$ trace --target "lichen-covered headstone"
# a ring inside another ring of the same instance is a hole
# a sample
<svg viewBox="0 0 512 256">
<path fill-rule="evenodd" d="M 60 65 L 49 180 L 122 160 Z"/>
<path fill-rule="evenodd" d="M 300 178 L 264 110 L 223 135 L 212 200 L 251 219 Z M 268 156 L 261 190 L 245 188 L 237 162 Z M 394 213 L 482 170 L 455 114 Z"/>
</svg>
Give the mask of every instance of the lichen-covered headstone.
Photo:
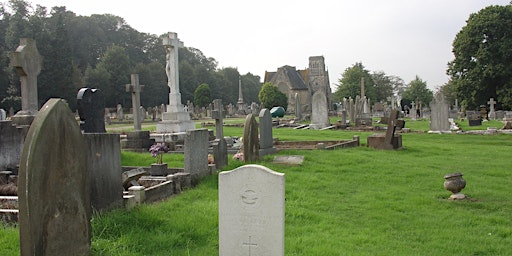
<svg viewBox="0 0 512 256">
<path fill-rule="evenodd" d="M 245 162 L 253 162 L 259 160 L 259 147 L 258 128 L 258 124 L 253 114 L 247 115 L 246 120 L 244 126 L 243 145 L 244 153 L 244 158 Z"/>
<path fill-rule="evenodd" d="M 27 134 L 20 162 L 18 191 L 19 199 L 20 250 L 22 256 L 27 255 L 88 255 L 90 251 L 91 228 L 90 223 L 91 209 L 89 189 L 90 185 L 86 147 L 83 137 L 73 114 L 64 100 L 60 99 L 50 99 L 40 110 L 34 120 Z"/>
</svg>

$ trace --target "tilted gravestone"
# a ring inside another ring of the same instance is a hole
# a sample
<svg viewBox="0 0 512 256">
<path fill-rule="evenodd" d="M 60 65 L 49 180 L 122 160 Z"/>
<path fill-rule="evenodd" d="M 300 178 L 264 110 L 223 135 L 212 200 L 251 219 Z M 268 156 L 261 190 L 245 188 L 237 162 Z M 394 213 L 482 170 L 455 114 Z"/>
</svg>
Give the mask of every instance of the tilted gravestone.
<svg viewBox="0 0 512 256">
<path fill-rule="evenodd" d="M 285 175 L 259 165 L 246 165 L 233 170 L 220 173 L 218 189 L 219 197 L 219 255 L 226 256 L 255 255 L 265 255 L 280 256 L 284 255 L 285 187 Z"/>
<path fill-rule="evenodd" d="M 259 148 L 258 129 L 258 125 L 255 118 L 252 113 L 246 116 L 246 120 L 244 126 L 243 144 L 244 162 L 253 162 L 259 160 Z"/>
<path fill-rule="evenodd" d="M 105 100 L 102 92 L 98 89 L 85 88 L 81 88 L 77 95 L 77 107 L 80 118 L 80 129 L 86 133 L 106 133 L 105 126 L 104 118 L 105 114 Z"/>
<path fill-rule="evenodd" d="M 86 146 L 81 132 L 73 114 L 63 99 L 50 99 L 41 109 L 35 118 L 27 134 L 20 163 L 18 191 L 19 201 L 20 249 L 22 255 L 88 255 L 90 251 L 91 228 L 90 224 L 91 212 L 90 196 L 89 191 L 90 185 Z"/>
</svg>

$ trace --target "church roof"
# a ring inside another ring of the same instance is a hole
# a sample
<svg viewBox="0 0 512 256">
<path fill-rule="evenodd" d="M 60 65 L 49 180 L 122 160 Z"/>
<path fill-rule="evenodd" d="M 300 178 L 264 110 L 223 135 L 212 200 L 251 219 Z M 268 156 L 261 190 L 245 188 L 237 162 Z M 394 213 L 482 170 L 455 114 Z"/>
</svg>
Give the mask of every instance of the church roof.
<svg viewBox="0 0 512 256">
<path fill-rule="evenodd" d="M 288 81 L 289 81 L 290 89 L 297 90 L 308 90 L 308 87 L 304 80 L 307 78 L 307 70 L 299 70 L 297 71 L 295 67 L 289 66 L 287 65 L 282 67 L 278 68 L 277 72 L 266 72 L 264 82 L 272 82 L 276 84 L 278 83 L 273 79 L 275 78 L 280 80 L 283 78 Z"/>
</svg>

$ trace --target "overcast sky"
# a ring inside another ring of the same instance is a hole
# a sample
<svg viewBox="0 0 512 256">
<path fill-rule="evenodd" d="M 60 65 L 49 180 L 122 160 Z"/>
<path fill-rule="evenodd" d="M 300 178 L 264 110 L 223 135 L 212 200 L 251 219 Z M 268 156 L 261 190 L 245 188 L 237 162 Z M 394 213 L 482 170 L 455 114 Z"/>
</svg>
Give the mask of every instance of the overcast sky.
<svg viewBox="0 0 512 256">
<path fill-rule="evenodd" d="M 34 7 L 38 4 L 50 8 L 54 6 L 66 6 L 68 10 L 80 15 L 103 14 L 108 13 L 122 17 L 130 26 L 139 31 L 159 35 L 169 31 L 176 32 L 185 45 L 201 50 L 205 56 L 216 58 L 220 67 L 236 67 L 241 74 L 251 73 L 263 79 L 265 71 L 276 71 L 278 67 L 288 65 L 303 69 L 308 67 L 308 56 L 323 55 L 329 72 L 331 86 L 334 91 L 343 71 L 357 62 L 361 62 L 369 71 L 384 71 L 387 75 L 400 76 L 407 84 L 418 75 L 433 91 L 447 82 L 446 70 L 448 62 L 453 59 L 452 44 L 456 34 L 460 31 L 471 13 L 475 13 L 488 5 L 508 5 L 510 0 L 319 0 L 315 1 L 293 0 L 262 0 L 254 1 L 220 0 L 152 0 L 138 1 L 116 0 L 28 0 Z"/>
</svg>

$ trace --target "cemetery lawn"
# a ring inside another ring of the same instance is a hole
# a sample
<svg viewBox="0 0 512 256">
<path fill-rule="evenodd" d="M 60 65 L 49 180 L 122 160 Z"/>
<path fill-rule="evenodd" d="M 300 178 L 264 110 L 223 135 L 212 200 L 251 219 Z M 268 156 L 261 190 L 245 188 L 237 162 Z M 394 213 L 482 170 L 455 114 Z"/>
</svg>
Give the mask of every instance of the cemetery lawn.
<svg viewBox="0 0 512 256">
<path fill-rule="evenodd" d="M 273 156 L 267 156 L 257 163 L 286 174 L 285 255 L 512 255 L 512 212 L 510 160 L 512 145 L 512 135 L 497 135 L 493 136 L 444 134 L 410 133 L 403 135 L 404 150 L 381 151 L 363 147 L 330 151 L 286 150 L 278 155 L 305 155 L 303 166 L 285 166 L 271 163 Z M 94 214 L 92 222 L 92 255 L 218 255 L 218 234 L 217 175 L 206 178 L 196 187 L 160 203 L 142 206 L 129 212 L 122 209 L 102 214 Z M 366 144 L 366 137 L 372 133 L 337 131 L 320 131 L 281 129 L 274 129 L 274 136 L 282 140 L 336 140 L 351 139 L 353 135 L 361 135 L 361 143 Z M 462 172 L 468 184 L 463 191 L 471 199 L 462 201 L 451 201 L 447 199 L 451 193 L 443 188 L 443 175 L 455 172 Z M 18 228 L 2 226 L 0 233 L 0 255 L 19 255 Z M 154 161 L 147 152 L 141 154 L 122 152 L 123 165 L 147 165 Z M 170 162 L 170 166 L 182 165 L 183 155 L 167 154 L 163 160 Z M 242 130 L 229 127 L 224 134 L 241 136 Z M 225 170 L 231 170 L 244 164 L 231 159 Z"/>
</svg>

